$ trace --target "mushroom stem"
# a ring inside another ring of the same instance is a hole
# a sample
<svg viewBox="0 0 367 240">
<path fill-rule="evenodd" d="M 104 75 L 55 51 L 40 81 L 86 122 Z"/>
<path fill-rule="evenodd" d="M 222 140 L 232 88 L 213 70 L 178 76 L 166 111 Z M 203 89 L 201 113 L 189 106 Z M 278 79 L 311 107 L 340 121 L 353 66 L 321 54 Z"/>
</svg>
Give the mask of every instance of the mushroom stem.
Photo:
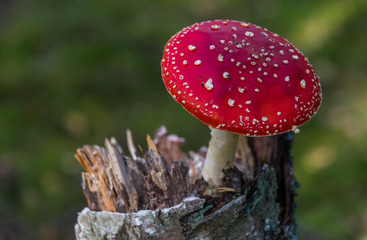
<svg viewBox="0 0 367 240">
<path fill-rule="evenodd" d="M 216 129 L 210 127 L 212 137 L 210 141 L 208 150 L 202 171 L 202 175 L 205 181 L 210 184 L 218 187 L 221 183 L 223 175 L 222 169 L 228 164 L 226 163 L 232 163 L 234 160 L 234 155 L 237 147 L 238 139 L 238 134 Z"/>
</svg>

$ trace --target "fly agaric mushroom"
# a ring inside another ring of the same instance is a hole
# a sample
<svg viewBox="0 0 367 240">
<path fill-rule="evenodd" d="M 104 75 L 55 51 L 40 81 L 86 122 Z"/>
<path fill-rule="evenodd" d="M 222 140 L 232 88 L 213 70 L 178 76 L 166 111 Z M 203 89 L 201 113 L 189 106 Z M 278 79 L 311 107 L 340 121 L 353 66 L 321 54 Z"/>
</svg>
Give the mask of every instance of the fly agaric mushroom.
<svg viewBox="0 0 367 240">
<path fill-rule="evenodd" d="M 317 76 L 308 61 L 299 50 L 286 40 L 267 30 L 252 24 L 238 21 L 221 20 L 197 23 L 184 29 L 173 36 L 165 46 L 164 54 L 161 64 L 163 80 L 168 91 L 175 100 L 194 116 L 210 127 L 212 136 L 202 172 L 204 179 L 211 185 L 219 186 L 222 178 L 222 170 L 228 162 L 233 162 L 239 134 L 253 137 L 258 136 L 270 136 L 290 131 L 299 132 L 298 127 L 306 122 L 316 114 L 322 101 L 321 87 Z"/>
</svg>

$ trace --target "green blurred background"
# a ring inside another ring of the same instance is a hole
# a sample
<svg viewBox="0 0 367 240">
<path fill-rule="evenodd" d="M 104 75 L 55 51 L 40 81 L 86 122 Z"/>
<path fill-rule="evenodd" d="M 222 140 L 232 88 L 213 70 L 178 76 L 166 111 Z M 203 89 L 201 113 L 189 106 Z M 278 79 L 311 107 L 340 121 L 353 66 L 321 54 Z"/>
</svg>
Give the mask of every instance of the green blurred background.
<svg viewBox="0 0 367 240">
<path fill-rule="evenodd" d="M 165 124 L 169 131 L 186 138 L 185 150 L 198 148 L 208 143 L 209 133 L 206 127 L 176 104 L 166 91 L 160 77 L 160 61 L 164 45 L 169 38 L 184 27 L 199 21 L 214 19 L 231 19 L 248 21 L 267 28 L 292 42 L 309 58 L 320 78 L 323 87 L 324 101 L 319 113 L 301 129 L 301 133 L 296 136 L 293 152 L 296 175 L 302 186 L 299 190 L 297 216 L 300 239 L 367 239 L 367 73 L 367 0 L 284 0 L 280 1 L 264 0 L 162 0 L 108 1 L 96 0 L 82 1 L 74 0 L 52 1 L 0 0 L 0 239 L 74 239 L 73 226 L 76 222 L 77 214 L 86 204 L 80 186 L 82 170 L 73 156 L 75 149 L 85 144 L 103 144 L 105 137 L 115 136 L 124 145 L 125 128 L 130 128 L 134 134 L 135 141 L 145 147 L 145 133 L 153 134 L 160 125 Z"/>
</svg>

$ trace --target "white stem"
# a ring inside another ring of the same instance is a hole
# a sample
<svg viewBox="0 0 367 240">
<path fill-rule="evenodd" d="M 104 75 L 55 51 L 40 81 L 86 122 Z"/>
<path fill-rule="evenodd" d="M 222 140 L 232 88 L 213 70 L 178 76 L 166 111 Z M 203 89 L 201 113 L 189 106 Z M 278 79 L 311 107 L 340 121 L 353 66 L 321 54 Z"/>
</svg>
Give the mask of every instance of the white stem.
<svg viewBox="0 0 367 240">
<path fill-rule="evenodd" d="M 210 127 L 212 137 L 210 141 L 208 150 L 202 171 L 202 175 L 206 182 L 207 182 L 211 185 L 218 186 L 221 184 L 221 180 L 223 176 L 222 170 L 228 162 L 233 162 L 235 152 L 237 147 L 238 139 L 238 134 L 216 129 Z"/>
</svg>

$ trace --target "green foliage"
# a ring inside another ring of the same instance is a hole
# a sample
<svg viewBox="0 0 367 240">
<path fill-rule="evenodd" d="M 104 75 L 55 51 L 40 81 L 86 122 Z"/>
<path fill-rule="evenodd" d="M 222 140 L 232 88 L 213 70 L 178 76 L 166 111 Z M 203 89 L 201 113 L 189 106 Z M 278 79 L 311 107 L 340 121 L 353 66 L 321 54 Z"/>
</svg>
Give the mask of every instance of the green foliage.
<svg viewBox="0 0 367 240">
<path fill-rule="evenodd" d="M 363 53 L 367 52 L 367 30 L 365 26 L 367 18 L 367 1 L 361 0 L 329 1 L 325 0 L 273 1 L 206 0 L 106 1 L 95 0 L 85 1 L 23 1 L 4 0 L 0 2 L 0 233 L 18 239 L 72 239 L 76 213 L 85 205 L 80 186 L 80 168 L 73 156 L 75 149 L 85 144 L 102 144 L 104 137 L 115 136 L 123 143 L 125 128 L 131 128 L 137 143 L 143 143 L 146 133 L 152 134 L 162 124 L 166 125 L 169 131 L 186 138 L 185 149 L 197 149 L 208 142 L 209 134 L 208 129 L 174 102 L 164 88 L 160 74 L 160 61 L 164 45 L 170 37 L 182 28 L 195 22 L 212 19 L 234 19 L 248 21 L 270 29 L 291 41 L 309 57 L 321 79 L 325 99 L 320 111 L 312 121 L 301 128 L 301 134 L 297 135 L 294 146 L 296 174 L 301 185 L 298 199 L 298 220 L 302 229 L 334 239 L 364 239 L 367 235 L 366 173 L 367 110 L 367 82 L 367 59 Z M 5 231 L 1 226 L 10 226 Z"/>
</svg>

